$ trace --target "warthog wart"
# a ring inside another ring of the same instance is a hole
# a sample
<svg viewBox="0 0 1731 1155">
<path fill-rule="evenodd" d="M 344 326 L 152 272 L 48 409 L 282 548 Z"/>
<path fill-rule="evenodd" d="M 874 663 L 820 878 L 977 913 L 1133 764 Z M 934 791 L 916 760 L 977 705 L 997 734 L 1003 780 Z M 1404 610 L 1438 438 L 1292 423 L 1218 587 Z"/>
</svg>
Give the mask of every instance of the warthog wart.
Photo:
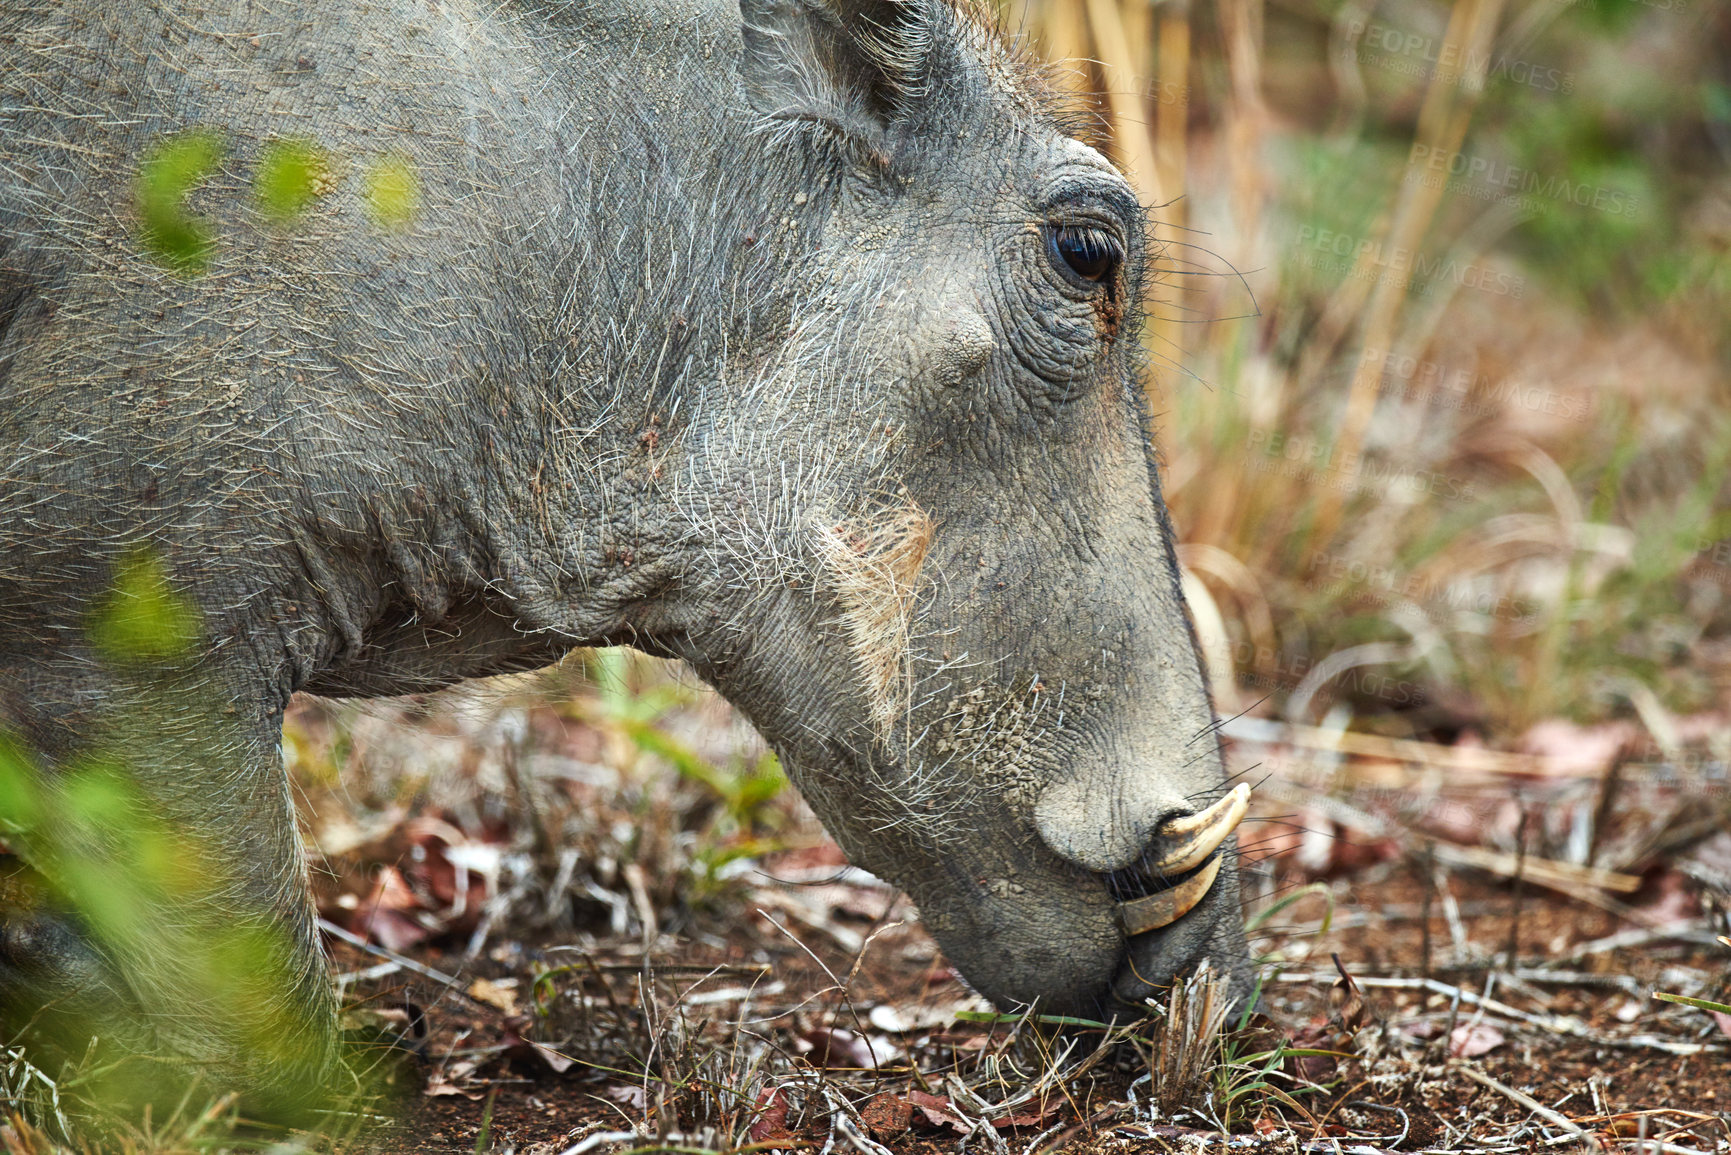
<svg viewBox="0 0 1731 1155">
<path fill-rule="evenodd" d="M 1072 134 L 1056 100 L 975 8 L 937 0 L 385 0 L 366 6 L 294 0 L 21 0 L 0 13 L 0 736 L 0 827 L 14 856 L 0 875 L 0 999 L 9 1025 L 52 1018 L 256 1091 L 290 1096 L 333 1064 L 335 1020 L 278 742 L 289 695 L 390 696 L 548 664 L 577 646 L 631 645 L 686 661 L 757 725 L 849 856 L 906 889 L 960 973 L 998 1004 L 1093 1016 L 1115 1013 L 1205 957 L 1242 976 L 1243 942 L 1230 849 L 1246 790 L 1227 790 L 1141 401 L 1146 368 L 1134 333 L 1150 277 L 1143 210 L 1114 166 Z M 141 863 L 136 904 L 107 913 L 81 870 L 108 861 Z M 222 970 L 238 925 L 272 965 Z M 122 855 L 117 813 L 152 832 Z M 163 839 L 192 849 L 187 869 L 161 867 Z M 141 614 L 175 645 L 128 624 Z"/>
</svg>

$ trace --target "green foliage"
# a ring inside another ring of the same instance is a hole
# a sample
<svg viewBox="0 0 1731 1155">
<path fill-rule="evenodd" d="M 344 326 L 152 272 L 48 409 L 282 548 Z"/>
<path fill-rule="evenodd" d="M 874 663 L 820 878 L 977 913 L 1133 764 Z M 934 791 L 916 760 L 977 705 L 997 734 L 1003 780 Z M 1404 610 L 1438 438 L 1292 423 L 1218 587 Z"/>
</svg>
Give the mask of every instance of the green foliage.
<svg viewBox="0 0 1731 1155">
<path fill-rule="evenodd" d="M 1308 1057 L 1350 1058 L 1343 1053 L 1324 1049 L 1293 1047 L 1284 1043 L 1266 1046 L 1267 1032 L 1254 1029 L 1251 1021 L 1261 994 L 1265 975 L 1259 973 L 1255 988 L 1232 1028 L 1220 1034 L 1218 1059 L 1209 1072 L 1212 1088 L 1209 1098 L 1216 1123 L 1225 1131 L 1239 1131 L 1249 1124 L 1251 1108 L 1260 1109 L 1268 1098 L 1305 1113 L 1296 1096 L 1318 1093 L 1326 1088 L 1302 1081 L 1288 1072 L 1293 1060 Z"/>
<path fill-rule="evenodd" d="M 419 181 L 413 163 L 405 157 L 393 156 L 377 160 L 365 173 L 363 197 L 372 218 L 379 227 L 393 231 L 407 229 L 418 215 L 421 204 Z"/>
<path fill-rule="evenodd" d="M 121 665 L 158 662 L 184 656 L 197 644 L 202 632 L 199 616 L 191 602 L 172 588 L 165 568 L 153 551 L 138 548 L 119 563 L 109 593 L 99 605 L 88 628 L 92 644 L 104 658 Z"/>
<path fill-rule="evenodd" d="M 1708 1000 L 1679 995 L 1668 992 L 1655 991 L 1652 996 L 1659 1000 L 1725 1015 L 1731 1015 L 1731 1005 Z"/>
<path fill-rule="evenodd" d="M 673 768 L 681 778 L 705 789 L 719 804 L 693 851 L 694 883 L 691 899 L 701 902 L 720 881 L 723 868 L 735 861 L 771 853 L 781 846 L 772 836 L 782 817 L 773 804 L 787 788 L 786 776 L 773 753 L 766 752 L 751 760 L 736 755 L 728 766 L 715 765 L 666 730 L 665 720 L 669 712 L 692 701 L 691 691 L 673 681 L 636 685 L 631 675 L 631 652 L 617 647 L 594 652 L 591 670 L 599 695 L 588 721 L 622 736 L 641 754 L 655 756 Z"/>
<path fill-rule="evenodd" d="M 146 155 L 135 184 L 135 198 L 145 244 L 155 257 L 174 271 L 188 275 L 204 272 L 215 243 L 211 226 L 188 211 L 185 201 L 190 192 L 210 175 L 227 151 L 222 135 L 212 129 L 194 129 L 163 139 Z"/>
<path fill-rule="evenodd" d="M 1212 1098 L 1217 1113 L 1215 1121 L 1226 1131 L 1241 1131 L 1250 1121 L 1250 1111 L 1269 1097 L 1302 1112 L 1297 1096 L 1321 1093 L 1326 1087 L 1302 1084 L 1285 1070 L 1291 1060 L 1308 1057 L 1352 1058 L 1348 1054 L 1325 1049 L 1292 1047 L 1284 1044 L 1249 1052 L 1241 1032 L 1233 1032 L 1224 1037 L 1219 1063 L 1213 1069 L 1214 1090 Z"/>
<path fill-rule="evenodd" d="M 27 1007 L 6 1006 L 40 1020 L 28 1029 L 28 1046 L 48 1055 L 71 1056 L 54 1083 L 107 1126 L 122 1126 L 148 1103 L 158 1112 L 196 1102 L 205 1077 L 176 1053 L 172 1031 L 190 1028 L 225 1041 L 236 1069 L 211 1073 L 217 1080 L 253 1089 L 248 1109 L 311 1122 L 323 1100 L 317 1080 L 332 1074 L 332 1025 L 314 1019 L 324 1008 L 295 997 L 306 989 L 295 941 L 268 900 L 239 905 L 236 867 L 199 838 L 198 826 L 181 821 L 147 736 L 156 715 L 179 707 L 178 672 L 160 663 L 186 655 L 201 633 L 195 609 L 172 589 L 159 559 L 141 548 L 117 565 L 113 585 L 88 623 L 92 643 L 104 659 L 126 670 L 124 688 L 88 735 L 89 751 L 46 766 L 17 737 L 0 734 L 0 831 L 9 836 L 4 893 L 10 915 L 30 910 L 67 923 L 117 972 L 128 1001 L 107 1003 L 98 989 L 42 1015 Z M 188 1114 L 188 1127 L 223 1131 L 237 1101 L 231 1096 L 203 1115 Z"/>
<path fill-rule="evenodd" d="M 273 141 L 263 149 L 255 178 L 255 192 L 260 206 L 266 215 L 279 223 L 291 222 L 310 206 L 329 177 L 330 165 L 326 153 L 312 142 L 301 140 Z"/>
<path fill-rule="evenodd" d="M 22 746 L 4 731 L 0 731 L 0 833 L 22 833 L 34 828 L 40 820 L 41 807 L 32 766 Z"/>
<path fill-rule="evenodd" d="M 31 797 L 34 813 L 18 847 L 45 908 L 70 912 L 103 956 L 173 978 L 172 986 L 157 989 L 145 1009 L 148 1014 L 197 1019 L 224 1034 L 240 1029 L 248 1055 L 262 1068 L 317 1070 L 319 1061 L 305 1052 L 307 1033 L 290 1013 L 259 1013 L 295 980 L 287 962 L 292 953 L 270 910 L 238 911 L 220 900 L 227 874 L 186 831 L 168 828 L 143 792 L 133 771 L 117 757 L 90 758 L 50 776 L 33 767 L 15 750 L 5 761 L 10 797 Z M 86 1080 L 99 1105 L 121 1106 L 174 1095 L 172 1065 L 122 1063 L 107 1072 L 92 1071 Z M 86 1032 L 104 1038 L 148 1034 L 149 1025 L 74 1022 L 57 1046 L 74 1055 L 83 1049 L 77 1038 Z M 15 807 L 6 820 L 16 827 L 22 815 Z"/>
</svg>

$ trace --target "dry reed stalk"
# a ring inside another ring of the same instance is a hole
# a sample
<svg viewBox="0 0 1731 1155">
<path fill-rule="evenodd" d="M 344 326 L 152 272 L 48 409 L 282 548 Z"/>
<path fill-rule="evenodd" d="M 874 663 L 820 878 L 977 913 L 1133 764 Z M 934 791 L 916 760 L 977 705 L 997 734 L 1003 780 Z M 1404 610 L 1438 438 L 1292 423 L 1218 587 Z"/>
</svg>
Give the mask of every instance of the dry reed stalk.
<svg viewBox="0 0 1731 1155">
<path fill-rule="evenodd" d="M 1144 103 L 1149 92 L 1151 61 L 1150 57 L 1153 49 L 1152 7 L 1148 0 L 1121 0 L 1119 15 L 1125 36 L 1125 44 L 1135 83 L 1133 90 Z M 1168 186 L 1162 181 L 1160 186 L 1170 194 Z M 1145 122 L 1145 112 L 1138 121 Z"/>
<path fill-rule="evenodd" d="M 1423 155 L 1453 156 L 1460 148 L 1481 95 L 1504 0 L 1457 0 L 1421 110 L 1414 141 L 1430 150 Z M 1404 180 L 1384 243 L 1374 248 L 1376 252 L 1415 252 L 1428 232 L 1446 188 L 1441 181 Z M 1356 460 L 1374 409 L 1382 374 L 1382 358 L 1361 356 L 1349 391 L 1340 437 L 1335 443 L 1335 462 Z M 1362 327 L 1362 349 L 1388 350 L 1410 283 L 1409 275 L 1377 277 L 1372 288 L 1368 315 Z M 1345 495 L 1338 489 L 1325 490 L 1316 520 L 1314 540 L 1322 544 L 1332 540 L 1340 518 Z"/>
<path fill-rule="evenodd" d="M 1187 219 L 1186 182 L 1189 63 L 1190 45 L 1189 0 L 1168 0 L 1159 18 L 1156 59 L 1151 88 L 1155 102 L 1154 155 L 1160 184 L 1168 199 L 1160 216 L 1175 233 L 1181 234 Z M 1185 364 L 1189 327 L 1182 307 L 1168 316 L 1156 312 L 1153 352 L 1180 366 Z M 1147 19 L 1153 6 L 1143 0 L 1130 0 L 1129 8 Z M 1150 399 L 1156 413 L 1167 407 L 1157 399 Z"/>
<path fill-rule="evenodd" d="M 1145 0 L 1127 0 L 1128 17 L 1114 0 L 1085 0 L 1087 22 L 1102 74 L 1108 119 L 1118 158 L 1140 200 L 1164 216 L 1166 203 L 1173 193 L 1163 184 L 1152 129 L 1147 120 L 1144 92 L 1148 68 L 1149 25 Z M 1156 357 L 1172 361 L 1181 360 L 1178 343 L 1179 320 L 1170 310 L 1151 309 L 1147 338 Z M 1161 406 L 1152 378 L 1149 385 L 1151 407 Z M 1154 255 L 1157 269 L 1160 260 L 1157 249 Z"/>
<path fill-rule="evenodd" d="M 1130 44 L 1125 24 L 1114 0 L 1084 0 L 1088 25 L 1101 69 L 1109 124 L 1122 163 L 1133 186 L 1145 204 L 1158 206 L 1165 201 L 1140 93 L 1142 72 L 1137 68 L 1137 54 Z"/>
<path fill-rule="evenodd" d="M 1267 196 L 1267 179 L 1261 151 L 1267 114 L 1261 93 L 1261 63 L 1263 16 L 1263 0 L 1217 0 L 1218 16 L 1226 49 L 1229 89 L 1225 110 L 1227 159 L 1233 232 L 1236 239 L 1231 262 L 1236 268 L 1250 268 L 1262 263 L 1254 257 L 1260 245 L 1262 215 Z M 1240 495 L 1247 483 L 1242 470 L 1225 470 L 1211 480 L 1211 490 L 1187 536 L 1188 540 L 1223 545 L 1234 541 L 1234 529 L 1251 530 Z M 1242 364 L 1250 355 L 1246 320 L 1240 319 L 1213 325 L 1214 365 Z M 1242 389 L 1221 392 L 1222 403 L 1242 396 Z"/>
<path fill-rule="evenodd" d="M 1159 1113 L 1167 1117 L 1202 1101 L 1221 1048 L 1222 1036 L 1230 1006 L 1225 984 L 1205 962 L 1193 975 L 1173 985 L 1147 1056 L 1151 1097 Z"/>
<path fill-rule="evenodd" d="M 1576 776 L 1572 770 L 1554 768 L 1550 760 L 1537 756 L 1469 746 L 1451 746 L 1349 731 L 1340 731 L 1287 722 L 1272 722 L 1262 719 L 1233 719 L 1221 725 L 1220 733 L 1235 740 L 1262 743 L 1278 742 L 1295 746 L 1449 771 L 1458 784 L 1460 775 L 1508 775 L 1524 777 Z"/>
<path fill-rule="evenodd" d="M 1189 101 L 1190 17 L 1190 0 L 1170 0 L 1162 8 L 1158 26 L 1156 82 L 1156 138 L 1155 153 L 1162 187 L 1174 201 L 1164 214 L 1173 225 L 1182 227 L 1186 219 L 1187 207 L 1183 199 L 1186 187 Z"/>
<path fill-rule="evenodd" d="M 1083 9 L 1083 0 L 1051 0 L 1040 7 L 1040 25 L 1041 37 L 1048 59 L 1061 66 L 1053 77 L 1059 85 L 1092 102 L 1095 92 L 1091 69 L 1088 64 L 1089 44 L 1086 20 Z"/>
</svg>

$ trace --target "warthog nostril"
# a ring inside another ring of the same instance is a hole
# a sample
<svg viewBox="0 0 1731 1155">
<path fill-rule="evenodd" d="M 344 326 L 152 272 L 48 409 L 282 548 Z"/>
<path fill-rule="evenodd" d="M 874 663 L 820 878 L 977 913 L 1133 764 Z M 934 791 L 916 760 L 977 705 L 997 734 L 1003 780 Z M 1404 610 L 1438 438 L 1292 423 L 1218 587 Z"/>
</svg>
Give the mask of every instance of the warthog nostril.
<svg viewBox="0 0 1731 1155">
<path fill-rule="evenodd" d="M 1118 902 L 1118 917 L 1126 934 L 1135 935 L 1171 924 L 1194 908 L 1206 894 L 1220 871 L 1220 857 L 1215 853 L 1247 813 L 1250 787 L 1241 783 L 1220 800 L 1201 812 L 1169 821 L 1162 827 L 1156 845 L 1160 849 L 1137 867 L 1113 872 L 1107 876 L 1108 888 Z M 1189 877 L 1173 881 L 1176 876 L 1195 870 Z"/>
<path fill-rule="evenodd" d="M 1251 788 L 1245 783 L 1240 783 L 1214 804 L 1198 813 L 1171 820 L 1161 828 L 1158 837 L 1165 850 L 1151 865 L 1154 870 L 1166 875 L 1178 874 L 1192 869 L 1208 858 L 1241 822 L 1247 812 Z"/>
</svg>

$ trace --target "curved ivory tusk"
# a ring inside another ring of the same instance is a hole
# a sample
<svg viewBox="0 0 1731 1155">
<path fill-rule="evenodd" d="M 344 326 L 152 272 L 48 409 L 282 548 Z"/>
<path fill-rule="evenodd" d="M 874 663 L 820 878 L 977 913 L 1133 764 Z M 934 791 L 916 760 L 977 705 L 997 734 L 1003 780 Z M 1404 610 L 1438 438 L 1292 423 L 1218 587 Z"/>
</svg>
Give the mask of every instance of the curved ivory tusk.
<svg viewBox="0 0 1731 1155">
<path fill-rule="evenodd" d="M 1241 822 L 1247 811 L 1251 790 L 1247 783 L 1240 783 L 1217 802 L 1203 811 L 1171 821 L 1160 832 L 1161 839 L 1173 844 L 1164 857 L 1151 863 L 1151 869 L 1165 875 L 1179 874 L 1194 868 L 1211 855 Z"/>
<path fill-rule="evenodd" d="M 1166 891 L 1117 904 L 1125 935 L 1132 936 L 1169 925 L 1185 915 L 1201 901 L 1217 877 L 1222 860 L 1217 856 L 1192 877 Z"/>
</svg>

